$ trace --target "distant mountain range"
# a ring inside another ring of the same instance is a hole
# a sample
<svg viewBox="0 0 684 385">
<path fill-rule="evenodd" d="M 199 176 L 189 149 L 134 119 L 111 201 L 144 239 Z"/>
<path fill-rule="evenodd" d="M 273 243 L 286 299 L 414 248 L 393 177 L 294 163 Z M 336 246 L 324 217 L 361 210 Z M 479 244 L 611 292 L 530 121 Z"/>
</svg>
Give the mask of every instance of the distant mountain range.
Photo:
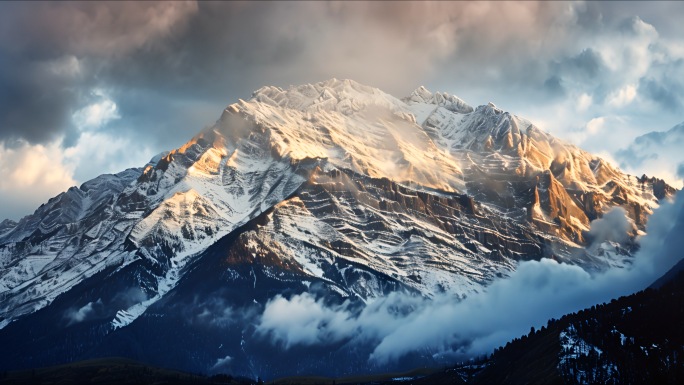
<svg viewBox="0 0 684 385">
<path fill-rule="evenodd" d="M 420 88 L 402 100 L 350 80 L 334 80 L 288 88 L 265 87 L 227 107 L 216 124 L 204 130 L 180 148 L 154 157 L 148 164 L 113 175 L 103 175 L 56 196 L 17 223 L 6 220 L 0 223 L 0 345 L 13 347 L 0 353 L 1 370 L 30 368 L 98 357 L 122 356 L 191 372 L 214 373 L 225 371 L 254 378 L 272 378 L 297 374 L 346 375 L 367 369 L 371 342 L 336 341 L 329 346 L 280 346 L 256 330 L 255 325 L 266 304 L 276 297 L 309 293 L 326 304 L 345 304 L 359 311 L 375 299 L 397 292 L 428 298 L 444 294 L 458 298 L 481 291 L 497 278 L 508 276 L 521 261 L 551 258 L 593 271 L 631 265 L 636 237 L 643 234 L 649 216 L 660 202 L 676 192 L 660 179 L 626 174 L 604 160 L 545 133 L 526 120 L 490 105 L 473 108 L 457 97 Z M 602 238 L 591 232 L 591 222 L 615 207 L 623 207 L 630 224 L 619 239 Z M 371 366 L 371 373 L 440 363 L 435 358 L 418 352 L 388 366 Z M 581 330 L 568 323 L 562 332 L 575 343 Z"/>
</svg>

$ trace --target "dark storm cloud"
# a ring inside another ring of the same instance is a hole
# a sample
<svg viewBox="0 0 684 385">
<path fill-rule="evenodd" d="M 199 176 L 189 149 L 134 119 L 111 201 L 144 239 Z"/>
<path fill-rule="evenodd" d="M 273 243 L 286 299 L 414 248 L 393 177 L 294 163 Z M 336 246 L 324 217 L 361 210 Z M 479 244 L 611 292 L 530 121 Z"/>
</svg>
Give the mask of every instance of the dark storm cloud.
<svg viewBox="0 0 684 385">
<path fill-rule="evenodd" d="M 122 3 L 118 2 L 44 3 L 0 3 L 0 63 L 3 69 L 0 75 L 0 141 L 22 139 L 32 143 L 44 143 L 64 134 L 74 135 L 74 128 L 70 121 L 71 114 L 88 102 L 92 87 L 108 86 L 102 83 L 98 72 L 104 63 L 114 60 L 120 61 L 131 52 L 139 50 L 179 28 L 186 15 L 192 12 L 194 4 L 177 2 L 165 3 Z"/>
<path fill-rule="evenodd" d="M 37 60 L 47 60 L 67 53 L 81 57 L 91 56 L 98 57 L 114 57 L 124 55 L 135 49 L 154 44 L 155 39 L 169 35 L 181 29 L 187 17 L 196 11 L 196 4 L 192 2 L 118 2 L 60 2 L 10 3 L 2 4 L 2 27 L 0 31 L 0 47 L 8 53 Z"/>
<path fill-rule="evenodd" d="M 508 72 L 532 67 L 529 61 L 516 59 L 519 52 L 536 51 L 540 45 L 539 29 L 552 36 L 559 35 L 572 16 L 567 4 L 529 3 L 334 3 L 216 2 L 186 3 L 174 2 L 154 3 L 87 2 L 83 3 L 37 3 L 3 4 L 0 19 L 0 48 L 9 68 L 0 85 L 4 91 L 0 140 L 15 136 L 34 142 L 46 141 L 60 134 L 79 135 L 69 124 L 71 114 L 88 102 L 87 96 L 93 88 L 106 89 L 120 108 L 122 119 L 118 125 L 132 124 L 146 136 L 155 137 L 164 132 L 151 127 L 138 126 L 140 122 L 175 118 L 159 113 L 165 109 L 174 116 L 174 107 L 185 102 L 218 109 L 213 116 L 187 120 L 188 126 L 176 145 L 220 114 L 221 108 L 240 97 L 247 98 L 251 91 L 267 84 L 284 86 L 322 80 L 332 77 L 351 78 L 401 96 L 442 70 L 450 77 L 464 78 L 477 77 L 483 61 L 495 64 L 488 69 L 496 73 L 501 66 L 506 71 L 490 76 L 497 81 Z M 62 58 L 72 58 L 72 72 L 30 70 Z M 139 121 L 128 120 L 129 114 L 139 116 Z"/>
<path fill-rule="evenodd" d="M 69 58 L 62 59 L 62 64 L 58 58 L 54 63 L 26 62 L 13 58 L 0 55 L 0 65 L 3 69 L 0 73 L 0 140 L 7 139 L 25 139 L 31 142 L 43 142 L 54 139 L 56 133 L 62 131 L 68 125 L 70 117 L 70 110 L 75 104 L 78 99 L 79 89 L 68 68 L 63 69 L 66 73 L 62 73 L 58 67 L 62 65 L 69 66 Z"/>
</svg>

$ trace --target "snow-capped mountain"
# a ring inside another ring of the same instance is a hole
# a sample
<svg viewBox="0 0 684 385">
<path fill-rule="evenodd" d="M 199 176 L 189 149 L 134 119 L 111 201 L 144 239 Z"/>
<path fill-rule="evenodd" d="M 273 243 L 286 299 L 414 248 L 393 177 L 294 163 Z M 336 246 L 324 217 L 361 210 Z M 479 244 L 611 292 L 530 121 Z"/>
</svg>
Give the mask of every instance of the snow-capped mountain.
<svg viewBox="0 0 684 385">
<path fill-rule="evenodd" d="M 252 318 L 273 295 L 310 291 L 331 301 L 365 302 L 398 290 L 428 297 L 444 292 L 459 296 L 482 290 L 497 277 L 506 276 L 522 260 L 549 257 L 593 269 L 629 263 L 632 242 L 601 242 L 589 237 L 590 222 L 617 205 L 625 209 L 632 221 L 631 238 L 642 233 L 649 214 L 674 189 L 655 188 L 663 182 L 627 175 L 604 160 L 542 132 L 530 122 L 490 105 L 473 108 L 455 96 L 419 88 L 401 100 L 352 80 L 333 80 L 289 88 L 263 87 L 249 99 L 229 105 L 215 125 L 204 130 L 180 148 L 156 157 L 143 167 L 93 179 L 54 198 L 17 223 L 0 222 L 0 342 L 24 345 L 5 360 L 7 366 L 32 366 L 103 354 L 126 355 L 188 370 L 212 371 L 220 361 L 239 363 L 248 373 L 289 374 L 315 370 L 325 373 L 350 371 L 368 358 L 349 346 L 339 346 L 329 357 L 344 357 L 348 364 L 321 368 L 314 348 L 293 368 L 290 361 L 268 362 L 263 357 L 273 347 L 253 330 Z M 183 348 L 161 357 L 159 340 Z M 180 326 L 187 330 L 186 338 L 167 341 Z M 123 343 L 132 339 L 140 340 L 132 347 Z M 25 332 L 35 337 L 27 344 Z"/>
</svg>

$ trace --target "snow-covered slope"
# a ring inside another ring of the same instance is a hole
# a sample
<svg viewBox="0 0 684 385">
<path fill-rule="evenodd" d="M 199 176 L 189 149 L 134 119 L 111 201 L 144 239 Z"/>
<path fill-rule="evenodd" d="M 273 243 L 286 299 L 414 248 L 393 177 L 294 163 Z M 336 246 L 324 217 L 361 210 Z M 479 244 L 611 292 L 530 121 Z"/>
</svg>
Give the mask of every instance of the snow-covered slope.
<svg viewBox="0 0 684 385">
<path fill-rule="evenodd" d="M 258 268 L 270 280 L 290 286 L 318 282 L 339 295 L 365 301 L 394 290 L 412 291 L 429 297 L 440 291 L 460 295 L 484 289 L 491 281 L 512 271 L 520 260 L 551 257 L 593 269 L 628 263 L 630 244 L 585 249 L 590 221 L 599 217 L 613 206 L 624 206 L 633 222 L 632 237 L 643 229 L 648 215 L 657 204 L 651 182 L 626 175 L 601 159 L 546 134 L 526 120 L 489 105 L 473 108 L 455 96 L 430 92 L 421 87 L 402 100 L 350 80 L 333 80 L 289 88 L 265 87 L 256 91 L 249 100 L 229 105 L 215 125 L 204 130 L 179 149 L 159 155 L 142 168 L 99 177 L 54 198 L 18 223 L 7 221 L 0 223 L 0 329 L 54 302 L 61 294 L 80 289 L 90 277 L 103 274 L 136 290 L 135 301 L 105 301 L 83 292 L 87 308 L 101 303 L 105 334 L 128 326 L 172 292 L 199 263 L 209 248 L 228 238 L 232 247 L 221 267 L 228 278 L 256 280 Z"/>
<path fill-rule="evenodd" d="M 0 235 L 0 304 L 0 326 L 4 326 L 13 319 L 46 306 L 56 297 L 106 265 L 120 262 L 120 259 L 111 259 L 112 255 L 121 255 L 121 243 L 126 231 L 134 223 L 135 217 L 126 217 L 115 210 L 115 202 L 125 187 L 141 174 L 139 169 L 130 169 L 115 175 L 102 175 L 85 183 L 79 188 L 73 187 L 39 207 L 34 214 L 26 217 Z"/>
</svg>

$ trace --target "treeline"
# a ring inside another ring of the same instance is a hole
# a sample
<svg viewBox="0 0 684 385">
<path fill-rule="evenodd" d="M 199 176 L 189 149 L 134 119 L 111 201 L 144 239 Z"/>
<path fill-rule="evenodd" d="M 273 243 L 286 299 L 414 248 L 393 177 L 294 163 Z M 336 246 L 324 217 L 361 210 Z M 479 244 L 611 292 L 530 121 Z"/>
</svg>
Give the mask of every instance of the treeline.
<svg viewBox="0 0 684 385">
<path fill-rule="evenodd" d="M 515 339 L 498 348 L 488 357 L 481 357 L 470 362 L 457 365 L 453 370 L 468 372 L 471 383 L 517 383 L 626 384 L 656 383 L 661 384 L 684 384 L 684 283 L 684 273 L 680 273 L 677 277 L 658 289 L 649 289 L 564 316 L 559 319 L 551 319 L 539 331 L 532 328 L 528 334 Z"/>
</svg>

